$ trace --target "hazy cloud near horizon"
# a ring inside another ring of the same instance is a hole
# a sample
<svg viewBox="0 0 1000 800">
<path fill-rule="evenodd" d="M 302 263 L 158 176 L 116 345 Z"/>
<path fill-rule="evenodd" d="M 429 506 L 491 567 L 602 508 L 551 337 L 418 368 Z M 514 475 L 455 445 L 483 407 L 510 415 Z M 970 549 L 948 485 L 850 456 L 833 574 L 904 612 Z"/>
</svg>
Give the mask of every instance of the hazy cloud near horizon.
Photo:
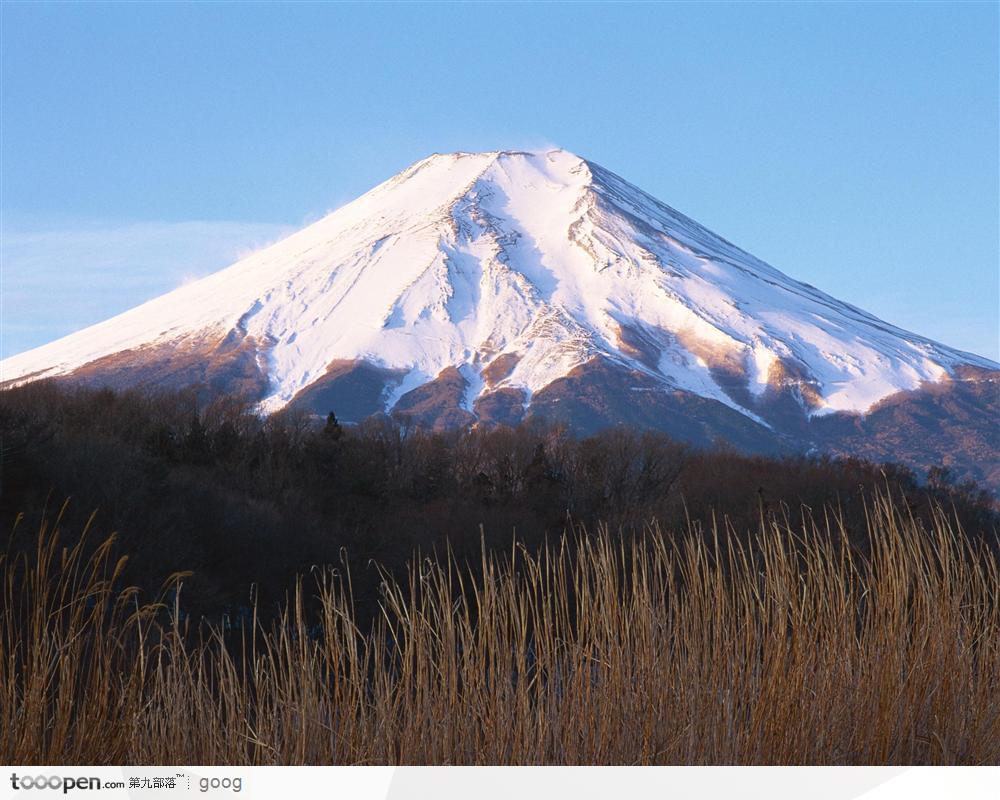
<svg viewBox="0 0 1000 800">
<path fill-rule="evenodd" d="M 291 233 L 295 227 L 271 223 L 212 221 L 42 224 L 28 220 L 5 221 L 0 242 L 2 313 L 0 320 L 0 359 L 44 344 L 115 315 L 177 287 L 229 265 L 245 255 Z"/>
</svg>

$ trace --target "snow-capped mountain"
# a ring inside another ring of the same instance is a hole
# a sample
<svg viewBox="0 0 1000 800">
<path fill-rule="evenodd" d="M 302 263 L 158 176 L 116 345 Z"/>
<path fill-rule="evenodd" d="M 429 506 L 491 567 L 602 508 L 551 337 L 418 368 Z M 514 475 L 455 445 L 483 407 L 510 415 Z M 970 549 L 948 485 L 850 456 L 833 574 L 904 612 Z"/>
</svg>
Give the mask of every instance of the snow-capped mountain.
<svg viewBox="0 0 1000 800">
<path fill-rule="evenodd" d="M 407 414 L 429 425 L 518 420 L 527 414 L 560 417 L 592 427 L 620 421 L 661 427 L 696 441 L 724 437 L 751 446 L 792 438 L 804 444 L 824 416 L 865 415 L 892 396 L 957 383 L 995 380 L 998 364 L 903 331 L 778 271 L 608 171 L 562 149 L 539 153 L 507 152 L 434 154 L 312 225 L 222 270 L 97 325 L 0 363 L 4 384 L 60 375 L 119 384 L 179 385 L 191 382 L 248 394 L 267 412 L 298 404 L 353 420 L 378 411 Z"/>
</svg>

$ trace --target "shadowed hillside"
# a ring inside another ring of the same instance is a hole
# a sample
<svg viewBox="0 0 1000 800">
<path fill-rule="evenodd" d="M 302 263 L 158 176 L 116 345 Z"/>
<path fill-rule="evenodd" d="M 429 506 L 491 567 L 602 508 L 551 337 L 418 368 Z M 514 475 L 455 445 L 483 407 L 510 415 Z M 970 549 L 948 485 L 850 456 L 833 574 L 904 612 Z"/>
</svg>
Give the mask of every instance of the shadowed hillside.
<svg viewBox="0 0 1000 800">
<path fill-rule="evenodd" d="M 359 566 L 374 561 L 397 573 L 417 549 L 428 552 L 449 543 L 459 558 L 477 558 L 481 534 L 489 550 L 507 550 L 512 532 L 530 548 L 561 535 L 570 522 L 632 533 L 655 517 L 666 530 L 684 529 L 687 520 L 724 515 L 741 535 L 773 515 L 830 505 L 838 509 L 849 535 L 866 527 L 865 497 L 882 487 L 899 493 L 915 514 L 926 514 L 934 502 L 945 505 L 973 535 L 992 532 L 998 520 L 991 498 L 971 484 L 956 485 L 940 470 L 925 484 L 904 467 L 796 456 L 773 458 L 744 456 L 730 449 L 700 449 L 657 433 L 615 428 L 584 438 L 536 420 L 517 426 L 429 432 L 404 419 L 372 418 L 354 427 L 293 411 L 261 419 L 245 404 L 223 398 L 204 405 L 196 393 L 164 394 L 71 388 L 43 382 L 0 393 L 0 435 L 2 439 L 1 521 L 7 530 L 21 511 L 29 514 L 18 536 L 38 525 L 43 508 L 53 513 L 69 498 L 64 518 L 68 527 L 82 526 L 93 512 L 97 531 L 116 532 L 132 557 L 127 578 L 153 592 L 164 571 L 194 571 L 185 592 L 193 612 L 215 614 L 246 606 L 247 586 L 253 581 L 269 604 L 277 603 L 293 576 L 318 564 L 337 562 L 344 548 Z M 376 601 L 377 575 L 361 567 L 356 574 L 357 602 L 370 610 Z"/>
</svg>

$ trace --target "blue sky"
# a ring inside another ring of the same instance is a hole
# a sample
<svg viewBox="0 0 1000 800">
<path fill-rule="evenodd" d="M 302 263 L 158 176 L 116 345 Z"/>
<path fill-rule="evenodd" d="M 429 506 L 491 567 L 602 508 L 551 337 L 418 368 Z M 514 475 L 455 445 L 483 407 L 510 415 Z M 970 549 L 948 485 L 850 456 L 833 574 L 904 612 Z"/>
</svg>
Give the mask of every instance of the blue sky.
<svg viewBox="0 0 1000 800">
<path fill-rule="evenodd" d="M 2 290 L 1 353 L 8 356 L 114 314 L 213 269 L 318 217 L 431 152 L 560 146 L 604 165 L 785 272 L 901 326 L 964 349 L 998 359 L 1000 168 L 998 161 L 998 7 L 995 3 L 691 4 L 122 4 L 2 3 L 2 90 Z"/>
</svg>

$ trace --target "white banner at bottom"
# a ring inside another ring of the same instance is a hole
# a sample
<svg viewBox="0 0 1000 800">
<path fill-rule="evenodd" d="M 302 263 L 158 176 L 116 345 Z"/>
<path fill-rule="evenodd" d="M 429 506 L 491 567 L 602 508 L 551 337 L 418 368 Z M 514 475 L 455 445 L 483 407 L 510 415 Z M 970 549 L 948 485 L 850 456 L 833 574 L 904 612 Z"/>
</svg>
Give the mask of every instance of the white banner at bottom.
<svg viewBox="0 0 1000 800">
<path fill-rule="evenodd" d="M 968 800 L 1000 799 L 1000 767 L 562 767 L 13 767 L 0 767 L 0 797 L 18 800 L 41 800 L 58 797 L 159 800 L 204 797 L 274 798 L 281 800 L 308 798 L 349 798 L 353 800 L 399 800 L 417 798 L 440 800 L 553 800 L 557 798 L 667 798 L 679 800 L 802 800 L 914 800 L 953 797 Z"/>
</svg>

